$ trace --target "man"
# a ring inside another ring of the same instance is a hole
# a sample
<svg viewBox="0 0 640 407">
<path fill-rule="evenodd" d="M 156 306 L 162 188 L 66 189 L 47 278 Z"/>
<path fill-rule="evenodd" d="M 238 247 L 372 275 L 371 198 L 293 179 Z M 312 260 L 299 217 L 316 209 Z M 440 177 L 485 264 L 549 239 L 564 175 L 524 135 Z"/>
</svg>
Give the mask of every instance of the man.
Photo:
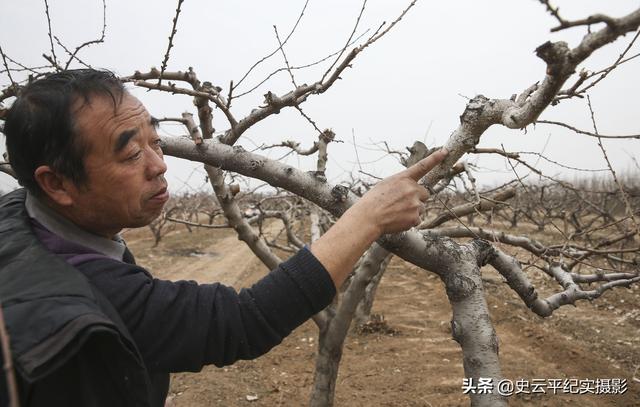
<svg viewBox="0 0 640 407">
<path fill-rule="evenodd" d="M 166 169 L 154 121 L 139 100 L 128 93 L 112 73 L 92 70 L 74 70 L 52 74 L 25 87 L 9 111 L 4 128 L 10 160 L 24 190 L 15 191 L 0 199 L 0 292 L 23 406 L 55 405 L 74 406 L 162 406 L 169 389 L 169 372 L 198 371 L 206 364 L 227 365 L 239 359 L 252 359 L 268 351 L 299 325 L 328 304 L 361 255 L 382 234 L 403 231 L 418 223 L 420 208 L 428 193 L 416 182 L 445 157 L 444 150 L 379 183 L 343 215 L 327 233 L 308 248 L 304 248 L 250 288 L 238 292 L 218 284 L 161 281 L 153 278 L 145 269 L 138 267 L 118 233 L 124 228 L 145 226 L 158 216 L 169 197 L 164 176 Z"/>
</svg>

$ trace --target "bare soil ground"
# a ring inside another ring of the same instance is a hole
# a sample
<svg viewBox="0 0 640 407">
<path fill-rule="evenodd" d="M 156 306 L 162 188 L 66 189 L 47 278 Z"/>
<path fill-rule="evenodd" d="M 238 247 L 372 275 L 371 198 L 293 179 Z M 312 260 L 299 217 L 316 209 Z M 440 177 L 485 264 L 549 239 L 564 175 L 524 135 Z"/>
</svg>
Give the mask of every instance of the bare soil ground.
<svg viewBox="0 0 640 407">
<path fill-rule="evenodd" d="M 578 307 L 563 307 L 550 318 L 542 319 L 531 313 L 489 266 L 483 270 L 488 302 L 500 342 L 500 353 L 504 376 L 509 379 L 590 379 L 621 378 L 627 380 L 628 389 L 624 395 L 538 395 L 519 394 L 509 398 L 511 406 L 579 406 L 583 407 L 640 406 L 640 379 L 633 379 L 640 374 L 640 307 L 640 287 L 611 290 L 592 303 L 582 301 Z M 378 291 L 373 312 L 382 315 L 392 331 L 350 335 L 347 340 L 337 383 L 336 406 L 466 406 L 470 403 L 461 390 L 463 374 L 461 350 L 450 334 L 450 309 L 441 281 L 435 276 L 395 258 L 389 266 Z M 313 322 L 307 322 L 269 353 L 253 361 L 242 361 L 222 369 L 210 366 L 197 373 L 173 374 L 170 392 L 175 406 L 307 406 L 313 377 L 317 330 Z M 127 231 L 125 236 L 138 262 L 159 278 L 176 280 L 187 279 L 203 282 L 221 281 L 237 288 L 248 286 L 268 272 L 231 230 L 195 230 L 191 233 L 179 226 L 153 250 L 151 234 L 145 229 Z M 533 282 L 545 292 L 543 278 L 533 275 Z"/>
</svg>

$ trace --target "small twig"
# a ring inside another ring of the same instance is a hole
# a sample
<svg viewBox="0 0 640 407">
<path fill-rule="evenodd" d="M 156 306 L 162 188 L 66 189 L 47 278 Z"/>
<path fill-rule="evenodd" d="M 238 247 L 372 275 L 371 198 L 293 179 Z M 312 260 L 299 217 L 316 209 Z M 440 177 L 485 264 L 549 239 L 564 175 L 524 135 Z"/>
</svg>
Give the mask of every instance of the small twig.
<svg viewBox="0 0 640 407">
<path fill-rule="evenodd" d="M 181 10 L 181 6 L 184 0 L 178 0 L 177 8 L 176 9 L 176 13 L 173 19 L 172 31 L 168 39 L 169 39 L 167 48 L 161 67 L 160 75 L 158 79 L 158 85 L 160 85 L 162 80 L 162 75 L 166 69 L 166 68 L 170 55 L 171 48 L 173 47 L 173 41 L 174 37 L 177 32 L 177 24 L 178 20 Z"/>
<path fill-rule="evenodd" d="M 46 55 L 47 54 L 42 54 L 42 57 L 50 63 L 52 67 L 53 67 L 58 71 L 62 71 L 63 69 L 56 61 L 55 59 L 50 56 Z"/>
<path fill-rule="evenodd" d="M 306 114 L 304 112 L 300 106 L 298 105 L 293 106 L 298 110 L 301 115 L 310 123 L 319 134 L 322 134 L 322 130 L 318 127 L 314 120 L 313 120 Z"/>
<path fill-rule="evenodd" d="M 462 163 L 462 164 L 466 173 L 467 177 L 471 184 L 472 190 L 474 194 L 475 198 L 475 204 L 480 204 L 481 200 L 478 190 L 476 186 L 476 180 L 472 173 L 471 169 L 469 164 L 466 161 Z"/>
<path fill-rule="evenodd" d="M 534 166 L 519 158 L 519 154 L 534 154 L 538 155 L 539 153 L 522 152 L 518 153 L 507 152 L 503 150 L 488 148 L 475 148 L 469 151 L 475 153 L 493 153 L 502 155 L 510 160 L 514 160 L 528 168 L 532 172 L 543 178 L 550 180 L 564 188 L 578 192 L 600 193 L 609 194 L 610 192 L 597 191 L 585 189 L 580 189 L 576 188 L 567 182 L 560 180 L 545 174 Z M 581 168 L 570 167 L 556 162 L 545 157 L 541 157 L 548 161 L 563 167 L 576 170 L 588 172 L 598 172 L 602 170 L 579 169 Z M 509 161 L 509 163 L 513 171 L 515 168 Z M 522 183 L 522 178 L 518 177 L 517 180 Z"/>
<path fill-rule="evenodd" d="M 640 139 L 640 134 L 632 135 L 625 135 L 621 136 L 615 135 L 602 135 L 578 129 L 570 125 L 561 122 L 546 120 L 537 120 L 534 124 L 549 124 L 564 127 L 573 131 L 579 134 L 581 134 L 596 138 L 617 139 Z"/>
<path fill-rule="evenodd" d="M 61 41 L 57 36 L 53 36 L 56 41 L 56 42 L 70 57 L 66 64 L 64 68 L 66 70 L 73 59 L 77 60 L 79 63 L 87 68 L 91 69 L 92 67 L 88 64 L 86 63 L 69 50 Z"/>
<path fill-rule="evenodd" d="M 586 25 L 590 25 L 603 22 L 610 26 L 615 26 L 615 20 L 608 16 L 602 14 L 598 14 L 592 15 L 584 19 L 572 21 L 569 21 L 561 17 L 559 13 L 559 8 L 555 7 L 550 4 L 549 0 L 539 0 L 541 4 L 545 5 L 548 12 L 559 22 L 558 26 L 551 29 L 551 32 L 555 32 L 569 28 L 573 27 Z"/>
<path fill-rule="evenodd" d="M 88 64 L 82 62 L 77 56 L 78 52 L 84 48 L 91 45 L 96 44 L 103 43 L 104 41 L 106 29 L 106 0 L 102 0 L 103 6 L 103 23 L 100 38 L 94 40 L 88 41 L 80 45 L 75 49 L 73 53 L 70 53 L 70 57 L 65 65 L 64 70 L 68 69 L 73 59 L 76 59 L 85 66 L 90 67 Z M 62 47 L 68 52 L 64 46 Z"/>
<path fill-rule="evenodd" d="M 44 66 L 32 67 L 28 67 L 15 60 L 8 55 L 4 54 L 4 57 L 10 62 L 20 67 L 21 69 L 12 68 L 9 70 L 16 72 L 24 71 L 28 71 L 36 75 L 40 75 L 43 74 L 35 70 L 38 69 L 47 69 L 51 67 L 48 65 Z"/>
<path fill-rule="evenodd" d="M 54 47 L 53 40 L 51 24 L 51 20 L 50 18 L 48 1 L 44 0 L 45 6 L 45 12 L 47 20 L 48 28 L 48 33 L 52 55 L 52 64 L 58 71 L 62 70 L 60 66 L 58 65 Z"/>
<path fill-rule="evenodd" d="M 289 73 L 293 86 L 297 88 L 297 84 L 296 84 L 294 76 L 291 70 L 291 67 L 288 60 L 278 33 L 277 27 L 275 24 L 273 27 L 279 46 L 279 50 L 280 50 L 286 65 L 287 71 Z"/>
<path fill-rule="evenodd" d="M 556 18 L 561 25 L 566 24 L 566 20 L 563 19 L 559 14 L 559 8 L 555 7 L 554 7 L 550 4 L 549 0 L 539 0 L 541 4 L 545 5 L 545 6 L 547 10 L 552 16 Z"/>
<path fill-rule="evenodd" d="M 626 215 L 630 216 L 635 228 L 635 232 L 638 233 L 640 232 L 640 228 L 636 219 L 634 215 L 634 212 L 628 200 L 627 195 L 624 190 L 621 183 L 618 178 L 616 173 L 612 166 L 605 149 L 602 143 L 602 139 L 598 136 L 598 145 L 602 152 L 608 167 L 613 177 L 615 183 L 619 190 L 621 197 L 625 205 Z M 599 134 L 596 123 L 594 113 L 589 95 L 587 95 L 587 102 L 595 134 Z"/>
<path fill-rule="evenodd" d="M 356 157 L 357 162 L 359 170 L 362 171 L 362 164 L 361 166 L 358 150 L 355 139 L 355 133 L 353 127 L 352 129 L 352 140 Z"/>
<path fill-rule="evenodd" d="M 618 249 L 600 250 L 572 244 L 565 244 L 563 245 L 552 245 L 548 247 L 551 249 L 560 249 L 560 248 L 564 250 L 571 249 L 583 252 L 588 253 L 599 255 L 606 254 L 633 253 L 640 251 L 640 247 L 636 247 L 624 249 Z M 582 253 L 579 254 L 582 255 Z"/>
<path fill-rule="evenodd" d="M 402 12 L 392 23 L 387 26 L 385 30 L 380 31 L 381 26 L 371 38 L 367 42 L 363 48 L 371 44 L 376 41 L 390 31 L 397 23 L 401 21 L 411 8 L 416 4 L 417 0 L 413 0 Z"/>
<path fill-rule="evenodd" d="M 303 84 L 281 96 L 270 91 L 265 94 L 265 105 L 255 109 L 243 119 L 239 121 L 237 125 L 228 131 L 220 140 L 225 144 L 234 144 L 248 128 L 270 116 L 278 113 L 285 107 L 290 107 L 298 105 L 304 102 L 312 95 L 316 95 L 321 94 L 328 90 L 340 77 L 340 76 L 346 69 L 352 67 L 351 63 L 357 56 L 361 52 L 388 32 L 408 11 L 414 5 L 417 0 L 414 0 L 392 24 L 385 30 L 373 36 L 363 44 L 351 50 L 344 58 L 340 64 L 333 70 L 331 75 L 325 80 L 317 81 L 311 84 Z"/>
<path fill-rule="evenodd" d="M 183 224 L 190 226 L 205 228 L 212 229 L 222 229 L 231 228 L 232 226 L 228 224 L 218 225 L 203 224 L 182 219 L 166 216 L 166 220 L 171 222 Z"/>
<path fill-rule="evenodd" d="M 360 168 L 359 172 L 372 178 L 377 180 L 381 180 L 384 178 L 377 176 L 376 176 L 361 169 Z"/>
<path fill-rule="evenodd" d="M 336 58 L 327 70 L 326 70 L 321 79 L 320 82 L 323 82 L 327 76 L 338 62 L 346 50 L 353 37 L 354 36 L 358 26 L 367 4 L 367 0 L 364 0 L 360 11 L 355 23 L 352 31 L 344 46 L 341 50 Z"/>
<path fill-rule="evenodd" d="M 452 215 L 451 219 L 455 218 L 457 222 L 461 224 L 473 237 L 473 238 L 482 239 L 461 219 L 460 218 L 453 209 L 448 206 L 438 195 L 433 192 L 431 192 L 431 196 L 434 196 L 448 212 Z M 422 225 L 418 225 L 417 228 L 420 229 Z"/>
<path fill-rule="evenodd" d="M 13 79 L 9 68 L 7 63 L 7 59 L 5 54 L 1 46 L 0 47 L 0 54 L 2 57 L 3 63 L 7 73 L 9 79 L 11 83 L 11 87 L 15 87 L 17 86 Z"/>
<path fill-rule="evenodd" d="M 309 0 L 306 0 L 302 10 L 294 26 L 285 39 L 281 44 L 280 47 L 275 50 L 259 60 L 259 61 L 255 62 L 243 76 L 235 85 L 230 88 L 230 91 L 241 85 L 241 84 L 249 75 L 256 67 L 279 51 L 283 45 L 285 45 L 296 29 L 303 16 L 308 4 Z M 243 95 L 239 95 L 238 97 Z"/>
<path fill-rule="evenodd" d="M 228 93 L 226 107 L 228 110 L 231 106 L 231 102 L 233 97 L 234 83 L 232 79 L 229 84 L 229 88 Z"/>
<path fill-rule="evenodd" d="M 490 197 L 478 197 L 478 201 L 467 203 L 450 208 L 440 201 L 447 209 L 448 213 L 446 212 L 441 213 L 438 217 L 428 222 L 424 222 L 416 227 L 418 229 L 432 229 L 454 218 L 460 220 L 460 216 L 465 216 L 475 212 L 483 212 L 492 210 L 502 205 L 506 205 L 506 201 L 514 197 L 517 194 L 515 188 L 508 188 L 495 194 Z M 478 236 L 474 233 L 475 237 L 479 237 Z"/>
<path fill-rule="evenodd" d="M 604 168 L 588 169 L 590 168 L 582 168 L 570 166 L 551 159 L 539 152 L 520 151 L 516 154 L 522 154 L 533 155 L 538 157 L 538 159 L 542 159 L 550 163 L 566 169 L 568 169 L 583 172 L 599 172 L 608 171 L 608 169 Z M 539 163 L 537 162 L 533 165 L 535 166 Z"/>
<path fill-rule="evenodd" d="M 264 145 L 260 147 L 261 150 L 265 150 L 277 147 L 285 147 L 290 149 L 298 154 L 298 155 L 307 156 L 311 155 L 318 151 L 318 143 L 314 142 L 312 146 L 308 149 L 304 149 L 300 148 L 300 143 L 292 140 L 288 140 L 277 144 L 265 146 Z"/>
<path fill-rule="evenodd" d="M 598 23 L 605 23 L 611 27 L 615 27 L 616 23 L 613 18 L 603 14 L 596 14 L 588 17 L 584 19 L 572 21 L 564 21 L 558 26 L 551 29 L 551 32 L 555 32 L 563 30 L 568 28 L 587 25 L 588 26 Z"/>
<path fill-rule="evenodd" d="M 272 77 L 280 72 L 284 71 L 288 68 L 284 67 L 283 68 L 279 68 L 273 71 L 257 84 L 248 90 L 239 94 L 234 96 L 234 98 L 238 98 L 246 95 L 254 91 L 269 80 Z M 299 70 L 311 67 L 317 65 L 338 54 L 340 50 L 325 56 L 325 57 L 310 63 L 298 66 L 294 66 L 290 68 L 292 71 Z M 369 31 L 367 30 L 352 41 L 349 45 L 350 46 L 357 42 L 361 38 Z M 234 90 L 239 85 L 234 85 L 230 90 Z M 285 44 L 286 40 L 282 42 Z"/>
<path fill-rule="evenodd" d="M 174 122 L 182 124 L 186 126 L 186 123 L 184 118 L 170 117 L 165 117 L 163 118 L 157 118 L 156 120 L 158 123 L 163 122 Z"/>
<path fill-rule="evenodd" d="M 576 83 L 570 90 L 565 93 L 569 96 L 573 96 L 573 94 L 579 95 L 584 93 L 588 90 L 607 77 L 609 73 L 622 64 L 631 60 L 639 56 L 640 54 L 637 54 L 626 59 L 624 58 L 636 41 L 640 35 L 640 29 L 619 56 L 613 64 L 606 68 L 597 72 L 595 72 L 589 75 L 584 75 L 582 82 L 589 79 L 594 76 L 600 75 L 597 79 L 590 83 L 586 86 L 577 91 L 576 90 L 582 83 Z M 583 78 L 581 74 L 580 79 Z"/>
<path fill-rule="evenodd" d="M 527 187 L 526 186 L 517 172 L 515 168 L 511 162 L 512 157 L 510 157 L 505 154 L 505 156 L 509 165 L 512 170 L 518 181 L 524 189 L 526 191 L 527 191 Z M 501 144 L 502 151 L 506 152 L 504 145 Z M 517 160 L 520 162 L 520 160 L 516 159 Z M 528 167 L 531 168 L 533 167 Z"/>
</svg>

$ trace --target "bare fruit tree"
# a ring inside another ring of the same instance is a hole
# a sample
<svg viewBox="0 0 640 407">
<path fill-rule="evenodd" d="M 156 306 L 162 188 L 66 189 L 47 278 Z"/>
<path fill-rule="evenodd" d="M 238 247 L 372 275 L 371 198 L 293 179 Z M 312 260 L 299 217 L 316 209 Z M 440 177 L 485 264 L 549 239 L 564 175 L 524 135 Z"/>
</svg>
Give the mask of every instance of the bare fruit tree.
<svg viewBox="0 0 640 407">
<path fill-rule="evenodd" d="M 640 184 L 615 172 L 602 139 L 640 139 L 640 135 L 601 135 L 588 93 L 621 65 L 637 57 L 629 52 L 639 36 L 640 9 L 623 16 L 591 15 L 579 20 L 568 20 L 548 1 L 539 1 L 558 23 L 552 30 L 585 29 L 586 33 L 573 48 L 563 41 L 544 42 L 534 51 L 546 66 L 525 90 L 514 89 L 512 97 L 504 99 L 481 95 L 470 98 L 460 116 L 459 124 L 442 146 L 426 146 L 418 141 L 405 152 L 386 149 L 409 165 L 443 147 L 449 151 L 447 158 L 421 181 L 432 195 L 424 210 L 424 222 L 405 233 L 382 236 L 360 260 L 334 303 L 313 318 L 320 336 L 311 401 L 312 406 L 332 406 L 344 341 L 354 320 L 366 324 L 378 284 L 391 257 L 397 256 L 441 278 L 452 309 L 451 334 L 461 347 L 465 378 L 502 380 L 498 340 L 487 304 L 481 271 L 486 265 L 494 268 L 528 308 L 541 317 L 549 317 L 560 307 L 598 298 L 606 291 L 640 282 L 639 263 Z M 326 180 L 327 158 L 337 135 L 330 129 L 322 129 L 303 109 L 304 104 L 357 73 L 358 56 L 386 36 L 410 12 L 416 1 L 410 2 L 391 23 L 384 23 L 366 37 L 355 35 L 366 1 L 343 48 L 317 61 L 330 63 L 313 83 L 299 83 L 284 48 L 298 25 L 286 36 L 274 30 L 279 46 L 254 66 L 273 56 L 281 57 L 292 84 L 288 90 L 267 92 L 261 102 L 247 115 L 236 114 L 233 101 L 255 90 L 242 91 L 239 86 L 247 75 L 225 87 L 216 85 L 215 77 L 203 81 L 191 67 L 179 72 L 167 69 L 183 3 L 179 0 L 161 69 L 140 70 L 122 77 L 122 81 L 147 90 L 192 97 L 195 109 L 163 120 L 183 125 L 185 137 L 162 136 L 162 148 L 166 155 L 202 163 L 214 192 L 215 202 L 205 200 L 188 210 L 167 212 L 156 226 L 172 220 L 192 227 L 231 227 L 269 270 L 281 263 L 281 253 L 294 251 L 318 237 L 377 180 L 361 171 L 359 179 L 335 185 Z M 605 158 L 610 181 L 597 185 L 570 183 L 545 173 L 523 152 L 507 151 L 500 146 L 478 147 L 483 136 L 493 124 L 518 132 L 534 125 L 563 127 L 595 140 Z M 306 147 L 295 139 L 259 147 L 262 151 L 275 147 L 296 155 L 317 156 L 316 167 L 309 172 L 236 145 L 247 130 L 287 109 L 297 111 L 314 129 L 318 140 Z M 26 68 L 2 52 L 4 71 L 10 84 L 2 89 L 0 101 L 7 101 L 19 94 L 21 85 L 51 71 L 83 63 L 78 56 L 84 45 L 72 52 L 52 40 L 46 67 Z M 514 179 L 496 188 L 481 187 L 474 168 L 463 156 L 496 155 L 514 169 Z M 566 123 L 541 119 L 541 115 L 561 102 L 577 98 L 587 100 L 593 129 L 578 129 Z M 596 51 L 624 37 L 628 44 L 624 52 L 605 69 L 576 71 Z M 238 184 L 228 179 L 239 175 L 267 183 L 278 192 L 241 205 Z M 471 393 L 471 406 L 507 406 L 507 398 L 496 393 Z M 549 232 L 554 238 L 543 241 L 509 229 L 521 223 Z M 544 273 L 553 288 L 549 294 L 531 282 L 530 269 Z M 281 225 L 281 238 L 270 238 L 261 225 L 268 218 Z M 532 183 L 517 174 L 516 165 L 538 175 L 541 181 Z M 11 174 L 10 157 L 0 164 L 0 170 Z M 67 60 L 60 59 L 60 47 L 67 51 Z M 28 71 L 29 79 L 16 79 Z M 197 213 L 208 215 L 202 223 Z M 223 221 L 213 223 L 216 216 L 223 216 Z M 300 19 L 305 12 L 308 1 L 303 5 Z M 8 109 L 1 108 L 0 119 Z"/>
</svg>

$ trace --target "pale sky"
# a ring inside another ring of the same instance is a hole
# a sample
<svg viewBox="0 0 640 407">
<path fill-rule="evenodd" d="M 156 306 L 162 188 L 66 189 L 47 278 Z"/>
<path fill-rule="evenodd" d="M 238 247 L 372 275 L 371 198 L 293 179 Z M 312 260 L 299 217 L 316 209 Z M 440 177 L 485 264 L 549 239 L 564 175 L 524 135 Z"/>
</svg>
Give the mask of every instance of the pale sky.
<svg viewBox="0 0 640 407">
<path fill-rule="evenodd" d="M 546 42 L 564 40 L 574 47 L 586 32 L 585 26 L 550 34 L 557 22 L 535 0 L 481 0 L 420 1 L 388 35 L 364 51 L 326 94 L 313 96 L 301 107 L 322 128 L 332 128 L 341 142 L 330 145 L 328 177 L 337 183 L 352 171 L 359 176 L 353 141 L 354 137 L 363 170 L 383 177 L 401 169 L 397 161 L 387 156 L 376 144 L 385 141 L 394 149 L 401 150 L 419 140 L 430 146 L 443 144 L 456 126 L 468 98 L 480 93 L 490 98 L 508 98 L 544 78 L 545 64 L 533 54 L 536 47 Z M 192 65 L 201 80 L 207 80 L 223 88 L 226 95 L 230 79 L 237 82 L 253 63 L 278 47 L 272 25 L 276 25 L 282 39 L 291 30 L 305 2 L 300 0 L 269 2 L 253 1 L 185 0 L 167 70 L 185 70 Z M 107 31 L 105 43 L 85 49 L 79 56 L 89 64 L 127 75 L 161 65 L 177 1 L 154 2 L 107 0 Z M 358 1 L 310 0 L 303 19 L 284 49 L 292 66 L 311 63 L 341 48 L 351 32 L 362 3 Z M 547 125 L 540 125 L 525 132 L 493 126 L 483 136 L 479 147 L 503 147 L 508 151 L 542 151 L 548 158 L 572 167 L 596 169 L 607 168 L 595 139 Z M 0 45 L 10 57 L 29 67 L 47 64 L 41 54 L 51 54 L 43 0 L 4 1 L 0 3 Z M 640 58 L 620 67 L 590 93 L 601 134 L 640 134 L 637 96 L 640 92 Z M 53 31 L 69 49 L 98 36 L 102 26 L 102 2 L 98 0 L 50 0 L 49 4 Z M 317 137 L 315 130 L 293 108 L 265 120 L 247 131 L 238 143 L 249 149 L 293 138 L 308 148 Z M 600 11 L 619 18 L 640 6 L 638 1 L 584 1 L 554 1 L 566 19 L 582 18 Z M 154 117 L 179 116 L 184 110 L 197 114 L 189 97 L 134 90 Z M 409 1 L 369 0 L 356 34 L 394 20 Z M 236 118 L 240 118 L 262 103 L 264 93 L 284 94 L 293 88 L 288 73 L 282 72 L 251 94 L 234 101 Z M 584 130 L 592 130 L 586 101 L 578 98 L 547 109 L 540 118 L 562 121 Z M 174 193 L 203 185 L 204 174 L 199 164 L 168 158 L 170 187 Z M 605 140 L 606 149 L 617 170 L 636 175 L 640 140 Z M 504 160 L 472 157 L 467 160 L 480 166 L 475 176 L 481 184 L 494 184 L 513 178 L 512 170 Z M 582 66 L 589 70 L 599 70 L 612 63 L 634 35 L 630 34 L 596 53 Z M 269 73 L 285 64 L 279 52 L 254 71 L 243 84 L 246 91 Z M 328 64 L 296 72 L 296 83 L 314 83 L 327 68 Z M 572 179 L 574 172 L 540 160 L 539 165 L 548 175 Z M 314 170 L 315 160 L 288 156 L 284 160 L 305 170 Z M 216 132 L 229 128 L 221 113 L 214 112 Z M 7 190 L 18 185 L 4 174 L 0 174 L 0 189 Z M 162 134 L 185 134 L 181 126 L 165 125 Z M 287 151 L 271 149 L 260 153 L 278 159 Z M 8 84 L 7 74 L 0 74 L 0 86 Z M 58 58 L 66 60 L 63 49 L 55 47 Z M 635 44 L 629 55 L 640 52 L 640 44 Z M 14 79 L 24 79 L 23 73 L 13 73 Z M 533 164 L 539 160 L 531 155 L 527 160 Z M 529 172 L 518 167 L 521 178 Z"/>
</svg>

